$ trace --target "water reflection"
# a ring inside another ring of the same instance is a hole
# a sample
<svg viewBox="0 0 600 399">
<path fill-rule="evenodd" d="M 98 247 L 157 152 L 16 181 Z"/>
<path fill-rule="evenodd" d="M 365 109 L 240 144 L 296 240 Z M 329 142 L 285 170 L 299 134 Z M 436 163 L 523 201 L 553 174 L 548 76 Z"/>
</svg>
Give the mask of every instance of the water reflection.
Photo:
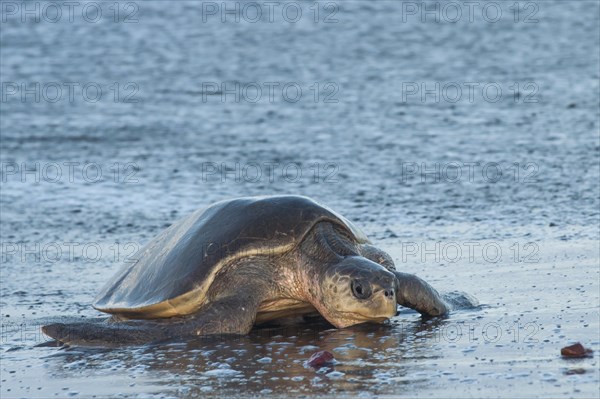
<svg viewBox="0 0 600 399">
<path fill-rule="evenodd" d="M 88 369 L 85 374 L 121 371 L 128 374 L 132 379 L 153 379 L 164 393 L 177 389 L 177 394 L 194 396 L 219 390 L 220 394 L 251 393 L 298 394 L 334 393 L 340 391 L 367 391 L 373 393 L 393 393 L 403 389 L 401 385 L 411 384 L 411 390 L 427 382 L 427 373 L 421 373 L 419 378 L 414 378 L 415 372 L 420 367 L 423 359 L 436 359 L 440 354 L 434 337 L 444 319 L 424 320 L 415 316 L 407 321 L 396 320 L 384 325 L 363 325 L 345 329 L 336 329 L 320 319 L 302 323 L 256 328 L 249 336 L 209 338 L 121 348 L 65 348 L 50 356 L 49 360 L 55 363 L 52 372 L 56 378 L 70 378 L 74 368 Z M 304 364 L 311 354 L 320 350 L 327 350 L 335 355 L 335 365 L 315 370 Z"/>
</svg>

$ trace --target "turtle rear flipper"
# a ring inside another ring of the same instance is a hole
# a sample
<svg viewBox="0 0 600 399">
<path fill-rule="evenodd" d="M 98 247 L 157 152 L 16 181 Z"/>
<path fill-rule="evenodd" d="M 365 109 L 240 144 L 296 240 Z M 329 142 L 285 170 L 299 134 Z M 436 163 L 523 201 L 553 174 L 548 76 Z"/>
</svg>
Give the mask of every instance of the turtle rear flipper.
<svg viewBox="0 0 600 399">
<path fill-rule="evenodd" d="M 106 322 L 101 324 L 79 323 L 68 323 L 70 324 L 58 323 L 52 324 L 42 327 L 42 332 L 59 342 L 67 344 L 88 345 L 101 345 L 109 343 L 125 343 L 130 344 L 145 343 L 164 338 L 164 334 L 160 334 L 160 331 L 155 329 L 131 326 L 126 323 L 110 323 Z"/>
<path fill-rule="evenodd" d="M 228 297 L 210 304 L 201 313 L 183 318 L 173 318 L 156 321 L 136 320 L 114 323 L 107 322 L 98 324 L 80 323 L 73 323 L 69 324 L 57 323 L 42 327 L 43 333 L 60 342 L 71 345 L 92 345 L 121 344 L 128 345 L 145 344 L 167 340 L 198 336 L 213 335 L 247 334 L 251 328 L 257 312 L 247 302 L 241 303 L 238 298 Z M 236 313 L 225 313 L 233 310 L 245 309 Z"/>
<path fill-rule="evenodd" d="M 255 274 L 249 273 L 255 277 L 253 281 L 248 281 L 248 272 L 254 268 L 251 265 L 227 279 L 230 284 L 227 289 L 221 287 L 222 296 L 213 299 L 194 315 L 153 320 L 133 320 L 118 322 L 109 322 L 110 318 L 101 323 L 56 323 L 42 327 L 42 332 L 58 341 L 68 344 L 87 345 L 120 344 L 142 344 L 173 339 L 179 339 L 189 337 L 215 335 L 244 335 L 249 333 L 254 323 L 259 306 L 265 294 L 264 281 L 259 280 Z"/>
</svg>

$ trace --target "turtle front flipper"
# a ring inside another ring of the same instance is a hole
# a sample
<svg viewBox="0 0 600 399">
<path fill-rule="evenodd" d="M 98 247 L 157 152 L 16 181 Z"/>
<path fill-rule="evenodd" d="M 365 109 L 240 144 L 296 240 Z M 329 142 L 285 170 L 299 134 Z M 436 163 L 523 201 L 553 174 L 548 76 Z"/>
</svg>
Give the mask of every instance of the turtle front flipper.
<svg viewBox="0 0 600 399">
<path fill-rule="evenodd" d="M 397 303 L 401 305 L 415 310 L 423 315 L 430 316 L 441 316 L 446 314 L 450 311 L 450 306 L 433 287 L 426 282 L 415 275 L 393 271 L 397 279 Z"/>
<path fill-rule="evenodd" d="M 424 315 L 429 316 L 440 316 L 448 313 L 455 304 L 454 296 L 447 297 L 447 296 L 442 297 L 433 287 L 423 280 L 416 276 L 411 274 L 396 271 L 394 263 L 390 255 L 380 249 L 369 244 L 364 244 L 360 246 L 360 253 L 365 257 L 385 267 L 395 275 L 397 281 L 396 296 L 398 304 L 415 310 Z"/>
<path fill-rule="evenodd" d="M 478 299 L 464 292 L 458 291 L 448 292 L 441 294 L 425 281 L 416 276 L 411 274 L 392 271 L 396 275 L 397 281 L 397 303 L 403 306 L 413 309 L 426 316 L 441 316 L 455 310 L 476 309 L 479 305 Z"/>
</svg>

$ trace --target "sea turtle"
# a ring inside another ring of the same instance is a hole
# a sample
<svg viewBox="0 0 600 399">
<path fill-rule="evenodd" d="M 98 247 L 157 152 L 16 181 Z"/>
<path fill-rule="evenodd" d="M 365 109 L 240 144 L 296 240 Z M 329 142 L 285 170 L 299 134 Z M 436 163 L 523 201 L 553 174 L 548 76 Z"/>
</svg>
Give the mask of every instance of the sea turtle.
<svg viewBox="0 0 600 399">
<path fill-rule="evenodd" d="M 437 316 L 447 314 L 449 307 L 434 288 L 416 276 L 396 271 L 391 256 L 371 245 L 365 234 L 345 218 L 307 197 L 286 195 L 279 196 L 247 197 L 221 201 L 181 219 L 162 232 L 142 249 L 136 262 L 127 264 L 106 284 L 94 301 L 93 308 L 113 315 L 104 323 L 51 324 L 43 327 L 44 333 L 64 343 L 140 343 L 187 336 L 225 334 L 247 334 L 254 325 L 285 317 L 318 313 L 335 327 L 342 328 L 365 322 L 383 322 L 396 314 L 398 304 L 414 309 L 424 315 Z"/>
</svg>

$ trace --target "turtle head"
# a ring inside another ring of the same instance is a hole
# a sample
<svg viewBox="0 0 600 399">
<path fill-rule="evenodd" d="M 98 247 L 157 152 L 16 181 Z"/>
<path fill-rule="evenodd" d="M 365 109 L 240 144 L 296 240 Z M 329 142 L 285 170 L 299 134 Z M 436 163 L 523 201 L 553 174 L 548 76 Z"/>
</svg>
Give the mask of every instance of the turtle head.
<svg viewBox="0 0 600 399">
<path fill-rule="evenodd" d="M 337 263 L 332 265 L 325 270 L 320 286 L 320 293 L 319 298 L 315 298 L 319 312 L 331 323 L 339 328 L 367 322 L 383 322 L 396 314 L 396 280 L 394 275 L 384 267 L 361 256 L 347 256 Z"/>
</svg>

